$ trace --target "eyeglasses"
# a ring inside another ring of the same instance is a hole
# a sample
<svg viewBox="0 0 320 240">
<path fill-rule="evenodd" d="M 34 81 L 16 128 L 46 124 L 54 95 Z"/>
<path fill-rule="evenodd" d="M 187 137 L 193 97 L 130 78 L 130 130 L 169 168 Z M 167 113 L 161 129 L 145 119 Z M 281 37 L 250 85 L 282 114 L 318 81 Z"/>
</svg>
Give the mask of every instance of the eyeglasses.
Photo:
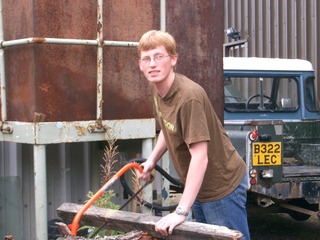
<svg viewBox="0 0 320 240">
<path fill-rule="evenodd" d="M 166 57 L 171 56 L 169 55 L 165 55 L 167 56 L 161 55 L 157 55 L 153 57 L 154 62 L 159 63 L 159 62 L 163 62 Z M 151 62 L 152 58 L 148 57 L 143 58 L 141 59 L 141 63 L 145 65 L 149 65 Z"/>
</svg>

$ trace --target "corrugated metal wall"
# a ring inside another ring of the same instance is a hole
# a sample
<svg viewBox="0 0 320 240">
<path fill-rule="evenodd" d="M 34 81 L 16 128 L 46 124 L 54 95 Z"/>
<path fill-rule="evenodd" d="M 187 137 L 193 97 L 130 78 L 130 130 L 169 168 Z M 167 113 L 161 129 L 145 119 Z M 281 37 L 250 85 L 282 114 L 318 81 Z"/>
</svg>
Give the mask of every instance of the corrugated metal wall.
<svg viewBox="0 0 320 240">
<path fill-rule="evenodd" d="M 10 143 L 0 143 L 1 150 L 0 195 L 0 232 L 2 237 L 5 235 L 12 235 L 17 239 L 35 239 L 34 222 L 35 217 L 34 192 L 33 145 Z M 47 150 L 47 172 L 48 176 L 47 180 L 48 190 L 48 215 L 50 220 L 56 216 L 55 209 L 63 202 L 80 202 L 90 188 L 90 182 L 86 179 L 91 175 L 90 167 L 79 163 L 89 162 L 90 157 L 87 150 L 89 144 L 76 143 L 78 144 L 48 145 Z M 73 171 L 69 171 L 72 164 Z M 79 184 L 73 184 L 75 181 Z M 77 155 L 72 157 L 70 155 Z"/>
<path fill-rule="evenodd" d="M 320 47 L 317 45 L 320 40 L 320 17 L 318 13 L 320 12 L 320 1 L 316 0 L 224 0 L 224 28 L 233 27 L 239 31 L 243 39 L 249 37 L 248 48 L 233 51 L 233 56 L 240 56 L 259 57 L 292 58 L 298 58 L 308 60 L 313 64 L 318 81 L 318 87 L 319 89 L 320 70 L 319 72 L 320 56 Z M 226 36 L 225 37 L 225 43 L 232 41 Z"/>
<path fill-rule="evenodd" d="M 101 179 L 101 166 L 103 163 L 103 153 L 106 143 L 104 142 L 91 142 L 87 143 L 51 144 L 46 146 L 47 156 L 47 183 L 48 217 L 49 220 L 57 217 L 56 209 L 64 202 L 72 202 L 81 204 L 87 199 L 86 195 L 90 191 L 96 192 L 101 187 L 100 183 Z M 34 221 L 35 217 L 34 184 L 33 151 L 33 145 L 12 143 L 4 142 L 0 142 L 0 237 L 7 235 L 12 235 L 17 239 L 36 239 Z M 137 153 L 141 153 L 141 140 L 128 140 L 126 141 L 117 143 L 120 154 L 118 162 L 114 166 L 114 170 L 125 164 L 123 161 L 133 159 Z M 126 201 L 123 196 L 123 188 L 118 180 L 112 187 L 117 194 L 113 201 L 121 205 Z"/>
</svg>

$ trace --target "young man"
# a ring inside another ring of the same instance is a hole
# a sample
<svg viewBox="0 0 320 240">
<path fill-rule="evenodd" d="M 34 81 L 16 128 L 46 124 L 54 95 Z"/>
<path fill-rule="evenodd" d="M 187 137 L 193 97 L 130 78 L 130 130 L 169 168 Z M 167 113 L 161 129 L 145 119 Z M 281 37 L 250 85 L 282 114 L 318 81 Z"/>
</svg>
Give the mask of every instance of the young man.
<svg viewBox="0 0 320 240">
<path fill-rule="evenodd" d="M 175 226 L 185 221 L 189 210 L 192 208 L 196 221 L 210 224 L 221 225 L 240 231 L 246 240 L 250 239 L 245 205 L 247 188 L 246 175 L 246 165 L 232 145 L 221 123 L 213 109 L 205 91 L 201 86 L 182 75 L 174 72 L 178 57 L 174 38 L 166 32 L 151 30 L 143 35 L 139 42 L 138 51 L 140 59 L 139 64 L 140 69 L 153 88 L 153 98 L 156 116 L 161 128 L 156 145 L 146 162 L 142 164 L 144 169 L 140 177 L 146 180 L 150 177 L 150 173 L 164 153 L 168 149 L 177 173 L 185 184 L 184 191 L 176 211 L 160 219 L 154 228 L 164 236 L 171 234 Z"/>
</svg>

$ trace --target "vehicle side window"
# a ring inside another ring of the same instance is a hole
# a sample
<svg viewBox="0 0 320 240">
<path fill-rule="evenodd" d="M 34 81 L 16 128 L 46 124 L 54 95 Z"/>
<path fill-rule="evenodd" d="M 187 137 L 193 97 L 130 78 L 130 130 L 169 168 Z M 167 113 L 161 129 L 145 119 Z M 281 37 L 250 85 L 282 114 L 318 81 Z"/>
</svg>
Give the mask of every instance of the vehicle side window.
<svg viewBox="0 0 320 240">
<path fill-rule="evenodd" d="M 314 85 L 314 77 L 310 77 L 305 80 L 304 88 L 305 96 L 305 102 L 306 108 L 310 111 L 317 111 L 316 104 L 315 86 Z"/>
<path fill-rule="evenodd" d="M 229 77 L 225 79 L 224 90 L 225 106 L 225 110 L 231 112 L 275 112 L 279 111 L 286 112 L 295 111 L 298 107 L 298 85 L 296 79 L 292 78 L 266 77 Z"/>
</svg>

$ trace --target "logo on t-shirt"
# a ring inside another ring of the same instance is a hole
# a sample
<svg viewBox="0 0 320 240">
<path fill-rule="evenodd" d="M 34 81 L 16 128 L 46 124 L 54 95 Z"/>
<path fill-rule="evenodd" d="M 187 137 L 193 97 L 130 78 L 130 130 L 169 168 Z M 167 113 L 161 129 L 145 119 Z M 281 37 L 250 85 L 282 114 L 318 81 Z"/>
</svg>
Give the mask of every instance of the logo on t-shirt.
<svg viewBox="0 0 320 240">
<path fill-rule="evenodd" d="M 162 119 L 164 123 L 164 124 L 168 130 L 173 131 L 174 131 L 174 125 L 166 120 L 162 118 Z"/>
</svg>

